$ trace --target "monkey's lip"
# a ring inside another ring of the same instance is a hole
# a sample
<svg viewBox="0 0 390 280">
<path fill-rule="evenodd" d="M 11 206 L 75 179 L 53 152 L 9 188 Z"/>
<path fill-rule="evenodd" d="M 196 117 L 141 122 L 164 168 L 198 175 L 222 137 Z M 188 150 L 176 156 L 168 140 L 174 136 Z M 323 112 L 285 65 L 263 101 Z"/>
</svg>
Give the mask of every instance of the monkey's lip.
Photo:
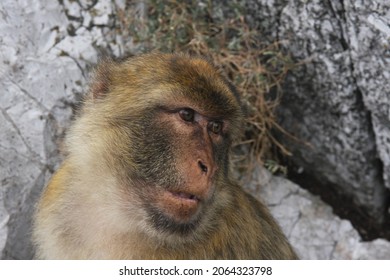
<svg viewBox="0 0 390 280">
<path fill-rule="evenodd" d="M 199 197 L 193 194 L 185 192 L 167 190 L 163 196 L 163 202 L 164 200 L 167 207 L 168 211 L 179 219 L 186 217 L 186 219 L 192 216 L 197 210 L 201 200 Z"/>
<path fill-rule="evenodd" d="M 195 202 L 199 202 L 200 200 L 201 199 L 197 196 L 196 195 L 184 192 L 168 191 L 172 196 L 178 199 L 182 200 L 186 200 Z"/>
<path fill-rule="evenodd" d="M 157 204 L 158 208 L 162 210 L 165 214 L 172 218 L 175 221 L 179 223 L 185 223 L 193 219 L 197 214 L 200 210 L 200 205 L 203 199 L 198 195 L 191 193 L 178 190 L 170 190 L 164 189 L 160 194 Z"/>
</svg>

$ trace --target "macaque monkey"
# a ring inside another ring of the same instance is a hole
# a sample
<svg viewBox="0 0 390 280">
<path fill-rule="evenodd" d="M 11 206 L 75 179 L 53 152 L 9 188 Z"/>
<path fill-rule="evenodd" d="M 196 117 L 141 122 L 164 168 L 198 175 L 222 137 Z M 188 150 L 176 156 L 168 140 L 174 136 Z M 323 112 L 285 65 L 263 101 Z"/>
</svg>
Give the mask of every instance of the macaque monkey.
<svg viewBox="0 0 390 280">
<path fill-rule="evenodd" d="M 45 190 L 36 210 L 33 235 L 37 258 L 44 259 L 297 259 L 296 255 L 277 224 L 264 205 L 245 192 L 232 177 L 229 170 L 229 154 L 232 142 L 238 137 L 243 124 L 243 116 L 238 96 L 234 89 L 213 65 L 205 59 L 181 54 L 161 54 L 153 53 L 130 58 L 117 63 L 107 59 L 98 66 L 81 110 L 72 125 L 65 140 L 65 159 Z"/>
</svg>

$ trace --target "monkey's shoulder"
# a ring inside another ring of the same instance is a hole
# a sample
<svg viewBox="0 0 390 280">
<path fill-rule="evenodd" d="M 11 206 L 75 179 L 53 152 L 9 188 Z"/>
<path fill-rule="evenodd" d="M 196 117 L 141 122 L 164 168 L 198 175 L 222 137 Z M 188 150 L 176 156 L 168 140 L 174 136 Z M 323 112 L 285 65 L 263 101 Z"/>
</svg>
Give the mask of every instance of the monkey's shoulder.
<svg viewBox="0 0 390 280">
<path fill-rule="evenodd" d="M 230 204 L 229 208 L 224 211 L 225 215 L 224 219 L 228 225 L 227 233 L 229 239 L 234 241 L 229 242 L 228 251 L 234 251 L 233 258 L 254 259 L 296 259 L 297 257 L 278 224 L 274 219 L 265 205 L 240 187 L 235 189 L 233 196 L 233 203 Z"/>
<path fill-rule="evenodd" d="M 66 190 L 66 185 L 69 184 L 71 177 L 71 168 L 65 161 L 60 167 L 53 175 L 44 190 L 40 203 L 43 209 L 53 203 L 59 201 Z"/>
</svg>

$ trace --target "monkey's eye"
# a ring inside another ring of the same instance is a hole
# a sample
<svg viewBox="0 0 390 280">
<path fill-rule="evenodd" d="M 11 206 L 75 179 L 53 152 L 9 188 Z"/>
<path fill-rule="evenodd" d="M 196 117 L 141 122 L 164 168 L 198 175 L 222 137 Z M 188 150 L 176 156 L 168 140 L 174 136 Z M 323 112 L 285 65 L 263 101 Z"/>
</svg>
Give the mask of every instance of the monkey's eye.
<svg viewBox="0 0 390 280">
<path fill-rule="evenodd" d="M 179 112 L 180 117 L 185 121 L 188 122 L 192 122 L 194 121 L 194 117 L 195 113 L 194 110 L 193 110 L 189 108 L 184 108 L 186 109 L 181 109 Z"/>
<path fill-rule="evenodd" d="M 221 134 L 223 126 L 223 122 L 221 121 L 210 121 L 208 124 L 208 129 L 214 133 L 217 134 Z"/>
</svg>

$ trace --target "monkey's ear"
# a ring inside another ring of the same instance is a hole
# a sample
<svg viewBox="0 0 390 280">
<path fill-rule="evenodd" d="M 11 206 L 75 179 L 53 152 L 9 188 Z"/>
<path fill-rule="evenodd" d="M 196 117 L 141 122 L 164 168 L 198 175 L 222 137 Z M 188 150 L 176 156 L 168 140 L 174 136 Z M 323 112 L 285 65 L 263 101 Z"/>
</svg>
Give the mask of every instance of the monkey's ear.
<svg viewBox="0 0 390 280">
<path fill-rule="evenodd" d="M 98 99 L 103 98 L 107 95 L 110 90 L 112 79 L 112 74 L 115 62 L 110 58 L 104 58 L 97 66 L 93 71 L 91 83 L 89 89 L 89 98 L 93 99 Z"/>
</svg>

